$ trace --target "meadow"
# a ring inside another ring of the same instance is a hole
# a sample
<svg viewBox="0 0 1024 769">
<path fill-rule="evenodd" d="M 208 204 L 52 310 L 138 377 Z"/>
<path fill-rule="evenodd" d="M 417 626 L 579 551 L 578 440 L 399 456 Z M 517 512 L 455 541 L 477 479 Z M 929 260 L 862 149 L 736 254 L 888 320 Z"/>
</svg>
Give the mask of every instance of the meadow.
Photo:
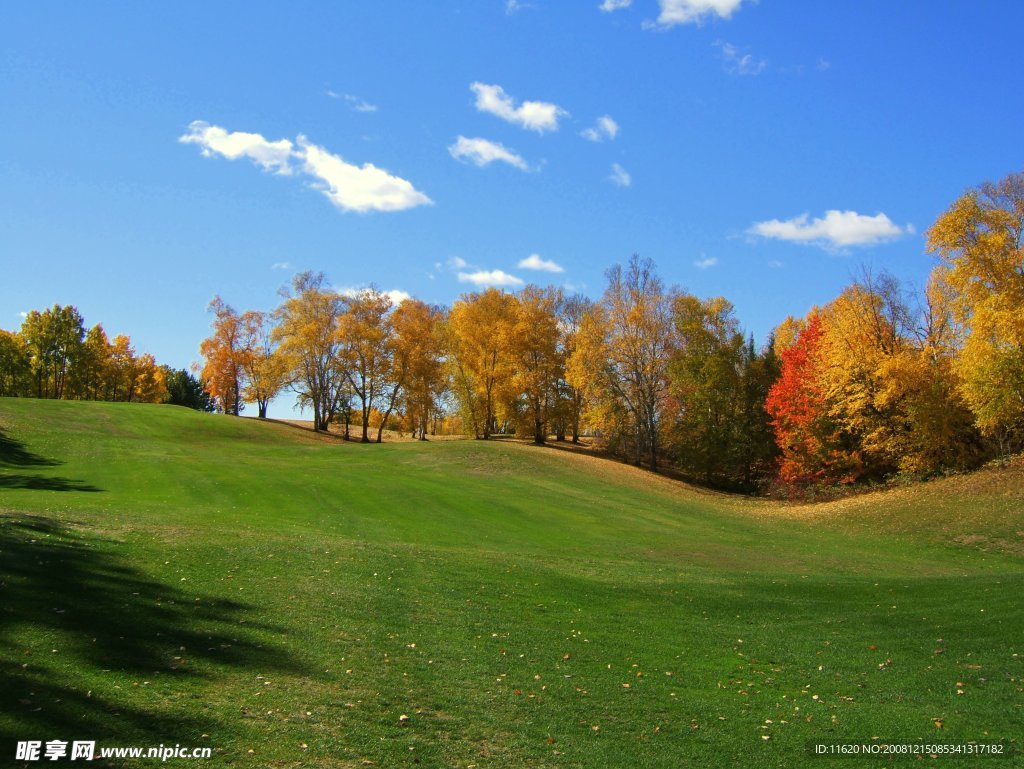
<svg viewBox="0 0 1024 769">
<path fill-rule="evenodd" d="M 104 745 L 209 745 L 212 761 L 169 761 L 175 765 L 291 767 L 517 767 L 846 766 L 850 760 L 812 757 L 811 741 L 988 742 L 1019 746 L 1024 700 L 1024 470 L 1019 464 L 817 504 L 786 503 L 706 492 L 616 462 L 508 441 L 442 441 L 352 445 L 291 426 L 158 405 L 0 399 L 0 750 L 12 766 L 16 740 L 89 739 Z M 978 757 L 942 757 L 943 765 L 976 766 Z"/>
</svg>

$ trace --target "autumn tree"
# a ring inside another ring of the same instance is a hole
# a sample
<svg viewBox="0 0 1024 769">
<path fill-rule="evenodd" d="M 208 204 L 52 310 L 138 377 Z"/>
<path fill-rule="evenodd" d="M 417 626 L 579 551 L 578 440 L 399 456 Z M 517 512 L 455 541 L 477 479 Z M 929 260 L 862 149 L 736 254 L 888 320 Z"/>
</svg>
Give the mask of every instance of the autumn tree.
<svg viewBox="0 0 1024 769">
<path fill-rule="evenodd" d="M 243 408 L 242 390 L 245 376 L 244 360 L 246 355 L 243 345 L 243 331 L 241 318 L 236 310 L 216 295 L 207 308 L 215 314 L 211 326 L 214 333 L 200 344 L 200 352 L 205 361 L 201 374 L 212 396 L 225 413 L 238 416 Z"/>
<path fill-rule="evenodd" d="M 284 362 L 277 350 L 277 344 L 274 339 L 272 318 L 270 314 L 259 311 L 246 311 L 239 317 L 239 351 L 237 355 L 244 379 L 241 397 L 243 401 L 257 404 L 259 418 L 266 419 L 269 402 L 283 389 L 286 377 Z"/>
<path fill-rule="evenodd" d="M 342 298 L 344 310 L 338 318 L 337 333 L 342 367 L 360 408 L 361 443 L 371 442 L 368 435 L 370 415 L 382 397 L 389 399 L 388 413 L 393 409 L 405 372 L 405 366 L 395 359 L 395 348 L 392 343 L 393 330 L 391 320 L 392 303 L 389 296 L 372 287 Z M 383 428 L 382 423 L 377 437 L 379 443 Z"/>
<path fill-rule="evenodd" d="M 517 399 L 523 402 L 522 414 L 535 444 L 543 444 L 547 436 L 547 427 L 555 413 L 559 400 L 559 383 L 563 378 L 564 359 L 559 324 L 561 306 L 565 297 L 560 289 L 529 285 L 519 293 L 510 339 L 514 370 L 512 386 Z"/>
<path fill-rule="evenodd" d="M 444 360 L 444 312 L 442 308 L 428 305 L 421 301 L 407 298 L 399 304 L 392 316 L 394 357 L 400 361 L 405 370 L 405 395 L 404 404 L 407 416 L 414 433 L 422 440 L 426 440 L 426 435 L 431 417 L 439 409 L 439 400 L 446 387 Z"/>
<path fill-rule="evenodd" d="M 31 359 L 28 346 L 20 333 L 0 330 L 0 396 L 7 397 L 19 397 L 31 394 L 32 382 L 32 374 Z"/>
<path fill-rule="evenodd" d="M 499 405 L 507 401 L 515 371 L 513 345 L 518 300 L 515 296 L 489 287 L 485 292 L 464 295 L 454 303 L 450 313 L 448 327 L 448 341 L 456 395 L 460 401 L 465 421 L 472 425 L 475 437 L 488 439 L 495 430 Z"/>
<path fill-rule="evenodd" d="M 593 301 L 581 295 L 574 295 L 565 298 L 560 304 L 558 324 L 560 335 L 559 345 L 563 364 L 557 387 L 558 401 L 556 405 L 555 422 L 556 440 L 565 440 L 567 429 L 571 434 L 571 442 L 578 445 L 581 434 L 581 420 L 585 405 L 585 389 L 574 385 L 570 380 L 567 373 L 568 365 L 577 347 L 581 324 L 593 306 Z"/>
<path fill-rule="evenodd" d="M 347 380 L 341 362 L 341 341 L 337 332 L 339 319 L 343 311 L 342 296 L 326 287 L 326 278 L 322 273 L 302 272 L 293 278 L 291 288 L 282 290 L 283 302 L 274 313 L 278 323 L 273 332 L 273 340 L 279 343 L 279 352 L 283 359 L 287 382 L 298 395 L 300 405 L 310 407 L 313 412 L 314 430 L 326 431 L 331 420 L 340 408 L 343 390 Z"/>
<path fill-rule="evenodd" d="M 569 367 L 569 381 L 592 397 L 592 412 L 607 429 L 621 437 L 639 465 L 643 460 L 656 472 L 660 455 L 662 422 L 668 390 L 667 368 L 671 349 L 671 307 L 674 291 L 666 289 L 654 270 L 653 262 L 634 255 L 625 270 L 618 264 L 606 272 L 608 285 L 601 299 L 583 320 Z"/>
<path fill-rule="evenodd" d="M 929 250 L 942 259 L 937 278 L 946 285 L 961 347 L 953 365 L 960 381 L 959 388 L 983 433 L 995 439 L 1003 451 L 1020 446 L 1024 421 L 1024 293 L 1024 173 L 1013 173 L 996 183 L 987 182 L 961 196 L 926 233 Z"/>
<path fill-rule="evenodd" d="M 859 476 L 860 468 L 858 458 L 844 443 L 838 427 L 830 418 L 823 379 L 823 323 L 819 313 L 812 312 L 803 328 L 781 355 L 781 370 L 778 378 L 769 391 L 766 403 L 781 454 L 779 477 L 784 483 L 797 484 L 844 481 L 851 482 Z"/>
<path fill-rule="evenodd" d="M 109 383 L 111 372 L 111 344 L 106 333 L 101 324 L 96 324 L 87 331 L 72 378 L 72 390 L 76 398 L 87 400 L 102 400 L 113 399 L 109 390 Z"/>
</svg>

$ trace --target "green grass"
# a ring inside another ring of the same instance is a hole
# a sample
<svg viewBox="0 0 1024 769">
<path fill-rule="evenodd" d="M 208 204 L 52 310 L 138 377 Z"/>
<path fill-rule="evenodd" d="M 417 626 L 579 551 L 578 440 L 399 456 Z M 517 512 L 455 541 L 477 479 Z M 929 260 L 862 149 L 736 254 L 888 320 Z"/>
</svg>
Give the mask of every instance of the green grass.
<svg viewBox="0 0 1024 769">
<path fill-rule="evenodd" d="M 848 765 L 807 756 L 809 740 L 1018 740 L 1024 712 L 1023 481 L 1019 470 L 986 473 L 824 505 L 796 507 L 696 491 L 617 464 L 527 445 L 465 441 L 361 446 L 320 440 L 295 428 L 157 406 L 0 400 L 0 764 L 12 763 L 16 739 L 95 739 L 102 745 L 181 745 L 214 747 L 213 765 L 276 767 L 627 767 Z"/>
</svg>

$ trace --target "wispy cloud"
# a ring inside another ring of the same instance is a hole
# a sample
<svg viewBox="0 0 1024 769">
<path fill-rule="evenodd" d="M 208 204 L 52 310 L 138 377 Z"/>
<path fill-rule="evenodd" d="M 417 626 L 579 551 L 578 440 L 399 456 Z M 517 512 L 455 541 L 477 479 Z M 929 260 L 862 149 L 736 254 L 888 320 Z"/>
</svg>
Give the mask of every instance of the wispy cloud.
<svg viewBox="0 0 1024 769">
<path fill-rule="evenodd" d="M 701 24 L 706 18 L 714 16 L 724 19 L 729 19 L 740 7 L 744 0 L 658 0 L 660 11 L 657 21 L 644 23 L 647 28 L 670 28 L 678 25 L 691 24 Z"/>
<path fill-rule="evenodd" d="M 502 162 L 524 171 L 530 170 L 529 165 L 521 156 L 501 144 L 480 138 L 468 138 L 460 135 L 454 144 L 448 147 L 449 154 L 457 160 L 469 162 L 479 167 L 483 167 L 495 162 Z"/>
<path fill-rule="evenodd" d="M 531 101 L 523 101 L 517 107 L 514 98 L 507 94 L 501 86 L 475 82 L 469 85 L 476 97 L 475 105 L 477 110 L 494 115 L 508 122 L 539 133 L 558 130 L 558 121 L 569 113 L 557 105 L 549 102 Z"/>
<path fill-rule="evenodd" d="M 292 265 L 286 261 L 281 262 L 277 262 L 272 265 L 271 269 L 278 270 L 288 270 L 293 269 Z"/>
<path fill-rule="evenodd" d="M 26 311 L 20 311 L 19 313 L 18 311 L 18 316 L 23 319 L 27 318 L 28 316 L 28 312 Z"/>
<path fill-rule="evenodd" d="M 599 9 L 604 12 L 613 12 L 617 10 L 628 8 L 632 5 L 632 0 L 604 0 L 599 7 Z"/>
<path fill-rule="evenodd" d="M 499 269 L 494 270 L 482 270 L 470 273 L 464 272 L 458 272 L 457 277 L 460 282 L 473 284 L 479 287 L 486 287 L 491 286 L 495 287 L 514 286 L 524 285 L 524 281 L 517 277 L 507 273 Z"/>
<path fill-rule="evenodd" d="M 615 139 L 619 131 L 619 126 L 615 120 L 607 115 L 598 118 L 595 125 L 586 129 L 580 133 L 582 137 L 590 141 L 597 142 L 601 142 L 606 139 L 611 140 Z"/>
<path fill-rule="evenodd" d="M 378 106 L 370 103 L 357 96 L 346 93 L 338 93 L 328 89 L 325 94 L 330 98 L 343 101 L 354 111 L 364 113 L 372 113 L 378 111 Z"/>
<path fill-rule="evenodd" d="M 912 225 L 898 226 L 885 213 L 879 213 L 874 216 L 863 215 L 853 211 L 827 210 L 824 217 L 811 220 L 806 213 L 788 220 L 774 219 L 756 223 L 748 230 L 748 234 L 766 238 L 796 243 L 816 245 L 828 249 L 840 249 L 845 247 L 871 245 L 893 240 L 915 231 Z"/>
<path fill-rule="evenodd" d="M 539 254 L 534 253 L 519 261 L 517 265 L 520 269 L 524 269 L 549 272 L 554 273 L 560 273 L 564 272 L 564 268 L 552 260 L 543 259 Z"/>
<path fill-rule="evenodd" d="M 725 70 L 731 74 L 756 76 L 763 72 L 768 63 L 766 59 L 758 59 L 749 53 L 743 53 L 735 46 L 725 41 L 717 41 L 713 44 L 720 49 L 724 64 Z"/>
<path fill-rule="evenodd" d="M 619 163 L 612 163 L 612 174 L 608 177 L 615 185 L 622 187 L 631 187 L 631 176 Z"/>
<path fill-rule="evenodd" d="M 715 257 L 706 257 L 702 255 L 702 258 L 693 262 L 693 265 L 699 269 L 708 269 L 718 264 L 718 259 Z"/>
<path fill-rule="evenodd" d="M 294 144 L 288 140 L 269 141 L 259 134 L 228 131 L 201 121 L 194 121 L 179 142 L 199 144 L 204 157 L 219 155 L 232 160 L 247 157 L 268 172 L 287 175 L 299 171 L 313 178 L 312 186 L 322 192 L 335 206 L 344 211 L 398 211 L 432 203 L 429 197 L 415 189 L 411 183 L 369 163 L 357 167 L 300 135 Z"/>
</svg>

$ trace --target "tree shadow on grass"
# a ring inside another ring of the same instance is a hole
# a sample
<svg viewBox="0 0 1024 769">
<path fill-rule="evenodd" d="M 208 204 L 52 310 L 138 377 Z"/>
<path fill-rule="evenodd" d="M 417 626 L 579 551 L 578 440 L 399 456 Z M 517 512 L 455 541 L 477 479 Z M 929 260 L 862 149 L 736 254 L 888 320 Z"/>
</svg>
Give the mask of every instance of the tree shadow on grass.
<svg viewBox="0 0 1024 769">
<path fill-rule="evenodd" d="M 0 479 L 0 489 L 8 488 L 40 490 L 98 492 L 102 491 L 99 487 L 77 480 L 60 477 L 46 477 L 22 474 L 1 474 Z"/>
<path fill-rule="evenodd" d="M 0 489 L 20 489 L 62 491 L 98 492 L 103 490 L 85 482 L 58 476 L 48 477 L 33 474 L 0 472 Z M 58 466 L 61 462 L 35 453 L 28 449 L 25 444 L 7 435 L 0 429 L 0 470 L 7 468 L 23 468 L 27 469 Z"/>
<path fill-rule="evenodd" d="M 98 745 L 217 745 L 217 736 L 232 729 L 202 706 L 202 694 L 217 677 L 234 669 L 312 675 L 282 642 L 284 630 L 261 620 L 259 607 L 186 590 L 151 577 L 127 561 L 116 542 L 82 535 L 45 516 L 0 516 L 0 701 L 0 756 L 12 760 L 18 740 L 95 740 Z"/>
<path fill-rule="evenodd" d="M 38 455 L 26 448 L 25 444 L 8 436 L 0 428 L 0 467 L 49 467 L 59 465 L 57 461 Z"/>
</svg>

